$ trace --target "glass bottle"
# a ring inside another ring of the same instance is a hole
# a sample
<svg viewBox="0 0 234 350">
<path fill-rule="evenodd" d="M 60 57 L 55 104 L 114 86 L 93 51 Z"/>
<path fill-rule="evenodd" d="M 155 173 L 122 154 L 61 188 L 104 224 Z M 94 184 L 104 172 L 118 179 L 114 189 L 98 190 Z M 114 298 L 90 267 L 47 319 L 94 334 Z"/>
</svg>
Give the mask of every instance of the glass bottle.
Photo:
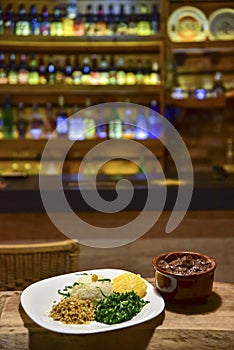
<svg viewBox="0 0 234 350">
<path fill-rule="evenodd" d="M 129 58 L 126 70 L 126 85 L 135 85 L 136 83 L 136 78 L 135 69 L 133 64 L 133 60 Z"/>
<path fill-rule="evenodd" d="M 3 109 L 3 137 L 6 139 L 11 139 L 13 138 L 14 130 L 14 122 L 13 111 L 10 99 L 10 95 L 7 95 L 5 98 L 5 103 Z"/>
<path fill-rule="evenodd" d="M 19 74 L 19 84 L 28 84 L 29 78 L 29 71 L 27 65 L 27 57 L 25 53 L 22 53 L 20 56 Z"/>
<path fill-rule="evenodd" d="M 50 25 L 50 35 L 53 36 L 63 36 L 63 25 L 61 15 L 61 11 L 59 7 L 57 6 L 55 6 L 54 9 L 53 18 Z"/>
<path fill-rule="evenodd" d="M 4 33 L 8 34 L 10 33 L 14 33 L 15 31 L 15 14 L 13 9 L 13 5 L 11 3 L 7 5 L 5 15 L 4 29 Z"/>
<path fill-rule="evenodd" d="M 149 109 L 150 107 L 148 118 L 148 123 L 149 137 L 153 139 L 156 138 L 160 137 L 160 136 L 162 133 L 162 129 L 163 127 L 161 119 L 159 114 L 160 112 L 160 107 L 158 103 L 155 99 L 153 99 L 150 104 Z"/>
<path fill-rule="evenodd" d="M 30 127 L 29 134 L 32 139 L 40 139 L 43 135 L 43 129 L 44 123 L 42 114 L 39 111 L 38 105 L 33 103 L 32 110 L 30 121 Z"/>
<path fill-rule="evenodd" d="M 107 138 L 108 134 L 108 126 L 103 113 L 103 109 L 99 107 L 97 110 L 97 118 L 96 133 L 97 137 L 103 139 L 103 138 Z M 100 106 L 102 103 L 102 101 L 100 101 Z"/>
<path fill-rule="evenodd" d="M 99 4 L 97 10 L 97 19 L 95 27 L 95 34 L 98 35 L 102 35 L 102 36 L 106 35 L 106 31 L 107 25 L 104 19 L 105 19 L 104 16 L 103 5 L 101 4 Z"/>
<path fill-rule="evenodd" d="M 35 85 L 39 84 L 39 76 L 38 65 L 37 60 L 35 54 L 31 54 L 28 66 L 29 66 L 29 70 L 28 83 L 31 85 Z"/>
<path fill-rule="evenodd" d="M 8 83 L 11 84 L 18 84 L 19 82 L 19 74 L 18 67 L 16 63 L 16 57 L 15 53 L 11 53 L 10 56 L 9 70 L 8 75 Z"/>
<path fill-rule="evenodd" d="M 41 56 L 39 60 L 39 83 L 43 85 L 47 83 L 47 74 L 46 65 L 45 65 L 43 56 Z"/>
<path fill-rule="evenodd" d="M 114 11 L 113 4 L 109 4 L 107 18 L 107 24 L 106 31 L 106 35 L 110 35 L 110 36 L 115 34 L 116 28 L 116 21 Z"/>
<path fill-rule="evenodd" d="M 151 35 L 151 21 L 149 18 L 148 9 L 146 4 L 141 4 L 140 9 L 140 20 L 137 24 L 137 35 L 142 36 L 146 36 Z"/>
<path fill-rule="evenodd" d="M 95 35 L 95 21 L 94 17 L 93 8 L 92 4 L 88 4 L 86 8 L 85 21 L 85 27 L 86 27 L 85 31 L 86 35 L 90 36 Z"/>
<path fill-rule="evenodd" d="M 226 95 L 225 94 L 226 90 L 223 81 L 223 76 L 221 72 L 216 72 L 214 76 L 214 79 L 212 91 L 215 97 L 220 96 Z"/>
<path fill-rule="evenodd" d="M 79 58 L 77 54 L 75 57 L 74 66 L 74 68 L 72 74 L 72 80 L 73 84 L 78 85 L 80 85 L 82 81 L 82 71 L 79 64 Z"/>
<path fill-rule="evenodd" d="M 71 19 L 75 19 L 77 14 L 78 9 L 77 6 L 77 0 L 68 0 L 67 3 L 67 9 L 66 7 L 67 13 L 67 17 Z"/>
<path fill-rule="evenodd" d="M 147 121 L 145 116 L 144 109 L 142 108 L 140 108 L 136 119 L 136 125 L 134 133 L 134 138 L 140 140 L 147 139 L 148 137 L 148 132 Z"/>
<path fill-rule="evenodd" d="M 56 119 L 52 103 L 51 102 L 47 102 L 46 104 L 45 115 L 46 113 L 45 124 L 45 136 L 48 138 L 54 137 L 54 133 L 56 129 Z"/>
<path fill-rule="evenodd" d="M 153 85 L 160 85 L 161 82 L 160 77 L 159 65 L 157 61 L 153 61 L 152 64 L 152 66 L 150 76 L 150 84 Z"/>
<path fill-rule="evenodd" d="M 92 63 L 90 73 L 90 84 L 93 85 L 98 85 L 100 82 L 100 74 L 98 70 L 97 61 L 97 55 L 93 55 L 92 58 Z"/>
<path fill-rule="evenodd" d="M 47 68 L 47 80 L 48 84 L 52 84 L 51 85 L 55 84 L 56 80 L 56 71 L 54 63 L 54 59 L 53 55 L 50 55 L 49 58 Z"/>
<path fill-rule="evenodd" d="M 94 139 L 96 136 L 96 126 L 94 118 L 93 120 L 93 115 L 92 111 L 89 107 L 91 106 L 91 102 L 89 98 L 87 98 L 85 102 L 85 108 L 84 114 L 85 116 L 83 120 L 84 126 L 85 139 Z"/>
<path fill-rule="evenodd" d="M 4 19 L 3 12 L 1 4 L 0 5 L 0 34 L 1 36 L 4 32 Z"/>
<path fill-rule="evenodd" d="M 40 34 L 44 36 L 49 36 L 50 34 L 50 26 L 49 15 L 48 8 L 47 6 L 43 6 L 42 11 L 42 19 L 40 25 Z"/>
<path fill-rule="evenodd" d="M 108 134 L 109 138 L 115 139 L 119 139 L 122 137 L 123 133 L 123 128 L 122 121 L 119 116 L 115 107 L 113 107 L 110 112 L 110 114 L 108 120 Z"/>
<path fill-rule="evenodd" d="M 115 62 L 114 57 L 115 56 L 111 55 L 110 60 L 109 76 L 109 84 L 112 85 L 116 85 L 117 81 L 116 77 L 116 73 Z"/>
<path fill-rule="evenodd" d="M 84 36 L 86 33 L 85 21 L 84 20 L 80 14 L 78 13 L 77 12 L 76 18 L 74 20 L 74 24 L 73 31 L 75 36 Z"/>
<path fill-rule="evenodd" d="M 125 107 L 124 113 L 123 130 L 123 137 L 129 139 L 133 139 L 134 137 L 134 129 L 135 127 L 133 119 L 133 110 L 131 105 L 126 104 Z M 128 103 L 130 103 L 130 100 L 128 99 L 125 101 Z"/>
<path fill-rule="evenodd" d="M 70 58 L 69 54 L 68 56 L 67 54 L 65 62 L 64 77 L 64 82 L 67 84 L 71 84 L 73 83 L 73 79 L 72 74 L 73 74 L 73 70 Z"/>
<path fill-rule="evenodd" d="M 119 21 L 116 26 L 116 34 L 120 35 L 124 35 L 128 34 L 128 26 L 126 22 L 126 17 L 125 13 L 124 6 L 122 3 L 120 6 Z"/>
<path fill-rule="evenodd" d="M 136 67 L 136 71 L 135 76 L 136 74 L 136 84 L 139 85 L 143 84 L 144 79 L 143 64 L 141 59 L 138 59 L 137 62 Z"/>
<path fill-rule="evenodd" d="M 82 76 L 81 81 L 83 85 L 89 85 L 90 83 L 90 62 L 89 57 L 85 56 L 83 59 L 83 61 Z"/>
<path fill-rule="evenodd" d="M 27 36 L 31 34 L 31 31 L 29 18 L 26 13 L 26 10 L 24 4 L 20 4 L 19 9 L 19 17 L 16 23 L 15 28 L 15 32 L 17 36 Z"/>
<path fill-rule="evenodd" d="M 5 56 L 4 52 L 1 52 L 0 55 L 0 85 L 7 84 L 8 82 L 8 74 L 7 67 L 5 63 Z"/>
<path fill-rule="evenodd" d="M 76 105 L 74 105 L 72 110 L 73 110 L 72 116 L 69 119 L 69 126 L 68 139 L 71 140 L 83 140 L 85 139 L 84 124 L 83 118 L 78 114 L 78 106 Z"/>
<path fill-rule="evenodd" d="M 32 4 L 30 10 L 30 20 L 31 34 L 34 35 L 40 35 L 40 24 L 38 15 L 36 5 Z"/>
<path fill-rule="evenodd" d="M 143 84 L 146 85 L 151 85 L 151 77 L 150 79 L 152 70 L 152 64 L 150 60 L 146 60 L 144 68 L 144 73 Z"/>
<path fill-rule="evenodd" d="M 25 107 L 23 102 L 19 102 L 17 110 L 16 128 L 18 132 L 18 137 L 21 138 L 25 138 L 27 133 L 28 121 L 27 117 L 26 116 Z"/>
<path fill-rule="evenodd" d="M 62 62 L 62 58 L 60 57 L 57 58 L 57 63 L 55 73 L 55 83 L 58 84 L 63 83 L 64 81 L 65 74 Z"/>
<path fill-rule="evenodd" d="M 131 35 L 135 35 L 137 34 L 136 17 L 136 12 L 135 5 L 132 5 L 131 8 L 131 12 L 129 16 L 128 23 L 128 34 Z"/>
<path fill-rule="evenodd" d="M 117 61 L 116 74 L 116 81 L 117 85 L 125 85 L 126 83 L 126 75 L 125 66 L 124 68 L 125 63 L 124 59 L 121 57 L 119 57 Z"/>
<path fill-rule="evenodd" d="M 108 85 L 109 83 L 109 74 L 108 63 L 106 59 L 106 57 L 104 54 L 101 58 L 100 67 L 99 66 L 100 81 L 100 85 Z"/>
<path fill-rule="evenodd" d="M 69 127 L 68 117 L 65 106 L 64 98 L 63 96 L 59 96 L 58 105 L 59 108 L 57 113 L 56 116 L 56 130 L 58 137 L 65 137 L 68 135 Z"/>
<path fill-rule="evenodd" d="M 157 34 L 159 31 L 159 18 L 158 5 L 156 4 L 154 4 L 152 9 L 151 24 L 151 29 L 152 35 L 155 34 Z"/>
</svg>

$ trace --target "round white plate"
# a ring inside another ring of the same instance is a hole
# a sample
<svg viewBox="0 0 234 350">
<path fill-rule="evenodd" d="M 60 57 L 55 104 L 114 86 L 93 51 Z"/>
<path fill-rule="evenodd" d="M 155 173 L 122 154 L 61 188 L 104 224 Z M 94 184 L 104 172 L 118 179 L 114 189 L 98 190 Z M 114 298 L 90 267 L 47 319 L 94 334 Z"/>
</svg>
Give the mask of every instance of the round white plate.
<svg viewBox="0 0 234 350">
<path fill-rule="evenodd" d="M 213 11 L 209 17 L 209 39 L 212 40 L 234 40 L 234 9 L 230 8 L 224 8 Z"/>
<path fill-rule="evenodd" d="M 58 294 L 58 289 L 62 289 L 67 285 L 72 285 L 77 279 L 79 274 L 86 273 L 90 274 L 91 273 L 100 274 L 111 279 L 127 271 L 115 269 L 96 269 L 94 270 L 80 271 L 76 273 L 72 273 L 53 277 L 35 283 L 26 288 L 22 293 L 21 298 L 21 303 L 24 310 L 31 319 L 40 326 L 51 331 L 70 334 L 87 334 L 103 332 L 115 330 L 132 326 L 145 322 L 159 315 L 164 310 L 165 304 L 163 298 L 149 282 L 145 281 L 147 285 L 147 295 L 142 299 L 150 301 L 144 306 L 140 313 L 128 321 L 113 325 L 108 325 L 94 321 L 84 325 L 74 325 L 64 324 L 58 321 L 54 321 L 51 317 L 48 316 L 54 302 L 58 303 L 61 299 L 61 295 Z"/>
<path fill-rule="evenodd" d="M 169 38 L 173 42 L 198 42 L 205 41 L 207 37 L 208 33 L 208 21 L 206 16 L 199 8 L 192 6 L 181 6 L 171 13 L 168 19 L 167 24 L 167 30 Z"/>
</svg>

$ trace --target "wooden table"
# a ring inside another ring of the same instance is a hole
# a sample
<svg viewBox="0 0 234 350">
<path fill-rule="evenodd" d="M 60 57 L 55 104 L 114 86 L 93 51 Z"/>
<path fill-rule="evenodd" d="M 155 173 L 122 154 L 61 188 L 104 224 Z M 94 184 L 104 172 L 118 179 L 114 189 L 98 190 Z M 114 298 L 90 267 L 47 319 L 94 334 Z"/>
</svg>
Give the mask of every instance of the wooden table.
<svg viewBox="0 0 234 350">
<path fill-rule="evenodd" d="M 152 320 L 136 326 L 115 331 L 90 335 L 70 335 L 60 334 L 48 331 L 38 326 L 26 315 L 21 306 L 20 301 L 20 296 L 21 292 L 17 291 L 4 292 L 0 292 L 0 349 L 3 350 L 52 350 L 50 349 L 63 350 L 100 350 L 118 350 L 141 350 L 145 349 L 150 350 L 154 350 L 158 349 L 163 350 L 207 350 L 211 349 L 218 350 L 234 350 L 234 284 L 215 282 L 213 292 L 206 303 L 195 306 L 182 307 L 167 305 L 165 311 L 160 315 Z M 152 284 L 154 279 L 148 279 Z"/>
</svg>

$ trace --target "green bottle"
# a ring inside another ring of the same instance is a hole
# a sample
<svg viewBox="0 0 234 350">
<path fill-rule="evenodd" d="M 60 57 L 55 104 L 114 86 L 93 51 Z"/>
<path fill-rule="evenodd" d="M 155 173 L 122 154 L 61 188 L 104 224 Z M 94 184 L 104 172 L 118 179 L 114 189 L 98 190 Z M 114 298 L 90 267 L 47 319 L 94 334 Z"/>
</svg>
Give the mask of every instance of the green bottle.
<svg viewBox="0 0 234 350">
<path fill-rule="evenodd" d="M 108 134 L 109 138 L 115 139 L 119 139 L 122 137 L 123 131 L 123 127 L 122 122 L 117 112 L 116 108 L 112 108 L 108 123 Z"/>
<path fill-rule="evenodd" d="M 13 138 L 14 128 L 14 123 L 13 112 L 10 100 L 10 95 L 7 95 L 5 101 L 5 103 L 3 111 L 3 137 L 6 139 L 11 139 Z"/>
</svg>

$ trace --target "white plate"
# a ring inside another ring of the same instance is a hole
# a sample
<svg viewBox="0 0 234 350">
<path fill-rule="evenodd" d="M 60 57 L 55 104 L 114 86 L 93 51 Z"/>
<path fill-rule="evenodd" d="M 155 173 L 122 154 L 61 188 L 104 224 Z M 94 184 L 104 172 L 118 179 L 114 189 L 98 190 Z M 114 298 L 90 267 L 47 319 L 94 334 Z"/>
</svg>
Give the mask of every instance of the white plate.
<svg viewBox="0 0 234 350">
<path fill-rule="evenodd" d="M 140 313 L 128 321 L 113 325 L 108 325 L 93 321 L 88 324 L 82 325 L 68 325 L 58 321 L 55 321 L 50 317 L 48 315 L 55 301 L 56 303 L 61 300 L 61 295 L 58 294 L 58 289 L 62 289 L 67 285 L 72 285 L 77 279 L 79 274 L 84 273 L 89 273 L 101 274 L 107 278 L 111 279 L 127 271 L 123 270 L 109 269 L 95 269 L 97 270 L 78 271 L 80 272 L 62 275 L 46 279 L 35 283 L 26 288 L 22 293 L 21 298 L 21 303 L 23 308 L 29 317 L 40 326 L 46 329 L 60 333 L 77 334 L 86 334 L 110 331 L 132 326 L 145 322 L 159 315 L 164 310 L 165 304 L 163 298 L 149 282 L 145 281 L 147 285 L 147 295 L 142 299 L 150 301 L 149 303 L 144 306 Z"/>
<path fill-rule="evenodd" d="M 192 6 L 181 6 L 171 13 L 168 19 L 167 24 L 167 30 L 169 38 L 173 42 L 198 42 L 205 41 L 207 37 L 208 33 L 208 21 L 206 16 L 199 8 Z"/>
<path fill-rule="evenodd" d="M 222 8 L 211 13 L 209 17 L 209 39 L 212 40 L 234 40 L 234 9 L 230 8 Z"/>
</svg>

